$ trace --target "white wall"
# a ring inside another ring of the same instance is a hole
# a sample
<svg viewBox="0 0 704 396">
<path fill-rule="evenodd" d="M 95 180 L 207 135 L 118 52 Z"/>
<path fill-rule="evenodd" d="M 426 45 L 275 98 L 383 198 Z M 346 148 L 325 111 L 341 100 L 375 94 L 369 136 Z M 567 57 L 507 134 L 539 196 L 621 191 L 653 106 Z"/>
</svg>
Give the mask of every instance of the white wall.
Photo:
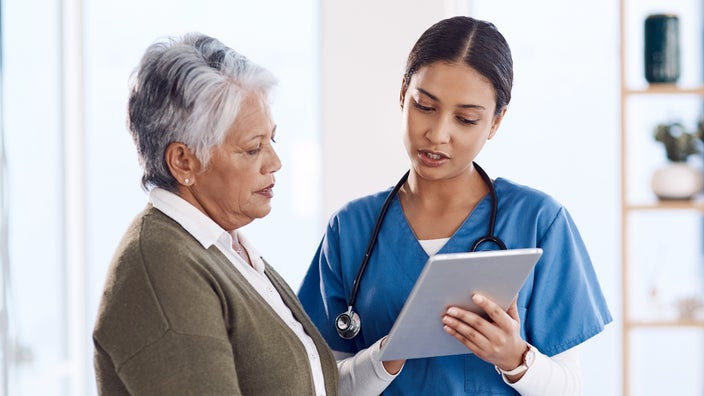
<svg viewBox="0 0 704 396">
<path fill-rule="evenodd" d="M 401 142 L 399 92 L 407 55 L 418 36 L 429 26 L 444 16 L 444 2 L 436 1 L 410 0 L 379 1 L 364 0 L 360 1 L 321 1 L 321 118 L 321 128 L 323 159 L 323 195 L 324 219 L 348 200 L 393 185 L 407 168 L 407 158 Z"/>
<path fill-rule="evenodd" d="M 515 65 L 515 83 L 510 108 L 498 134 L 486 147 L 478 159 L 492 177 L 502 176 L 543 190 L 554 196 L 570 210 L 588 247 L 614 318 L 619 318 L 618 238 L 619 234 L 618 189 L 618 2 L 602 0 L 581 3 L 544 0 L 530 2 L 477 0 L 469 7 L 473 16 L 494 22 L 512 47 Z M 406 57 L 417 37 L 433 23 L 456 12 L 464 2 L 359 0 L 354 2 L 322 2 L 322 114 L 324 210 L 326 216 L 350 199 L 391 186 L 408 166 L 401 139 L 401 124 L 398 95 Z M 620 390 L 620 370 L 619 323 L 611 323 L 605 332 L 585 343 L 583 358 L 585 395 L 617 395 Z"/>
</svg>

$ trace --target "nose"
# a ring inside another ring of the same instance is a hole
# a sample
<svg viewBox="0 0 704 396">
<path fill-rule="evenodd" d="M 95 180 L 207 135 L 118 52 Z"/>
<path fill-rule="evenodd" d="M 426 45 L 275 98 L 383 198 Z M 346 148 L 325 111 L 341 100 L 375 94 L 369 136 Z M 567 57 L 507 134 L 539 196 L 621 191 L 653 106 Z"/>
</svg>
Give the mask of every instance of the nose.
<svg viewBox="0 0 704 396">
<path fill-rule="evenodd" d="M 433 144 L 444 144 L 450 141 L 451 134 L 451 130 L 452 126 L 448 117 L 437 117 L 434 122 L 429 125 L 424 135 L 427 140 Z"/>
<path fill-rule="evenodd" d="M 281 169 L 282 165 L 280 159 L 272 145 L 269 145 L 269 150 L 267 150 L 268 154 L 267 158 L 264 162 L 262 170 L 264 174 L 271 174 L 276 172 Z"/>
</svg>

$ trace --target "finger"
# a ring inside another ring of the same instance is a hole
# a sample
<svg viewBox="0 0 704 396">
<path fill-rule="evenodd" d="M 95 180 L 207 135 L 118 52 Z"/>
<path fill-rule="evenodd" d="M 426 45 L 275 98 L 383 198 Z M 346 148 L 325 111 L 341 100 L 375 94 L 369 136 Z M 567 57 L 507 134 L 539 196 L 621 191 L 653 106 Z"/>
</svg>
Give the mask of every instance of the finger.
<svg viewBox="0 0 704 396">
<path fill-rule="evenodd" d="M 453 307 L 447 311 L 452 313 L 455 315 L 444 315 L 442 321 L 444 325 L 452 329 L 457 333 L 471 342 L 481 348 L 488 348 L 491 344 L 487 335 L 473 323 L 475 323 L 482 321 L 488 324 L 484 319 L 470 312 Z M 460 316 L 464 316 L 469 318 L 469 322 L 462 319 Z"/>
<path fill-rule="evenodd" d="M 470 339 L 466 337 L 455 329 L 447 325 L 443 326 L 444 331 L 453 336 L 473 353 L 479 357 L 484 356 L 484 352 L 482 348 L 481 348 L 475 343 Z"/>
<path fill-rule="evenodd" d="M 446 311 L 447 316 L 454 318 L 461 322 L 471 327 L 488 338 L 488 334 L 498 330 L 496 326 L 482 316 L 473 312 L 457 307 L 451 307 Z"/>
<path fill-rule="evenodd" d="M 474 294 L 472 297 L 472 301 L 486 312 L 491 320 L 499 327 L 503 329 L 510 329 L 513 324 L 512 318 L 498 305 L 494 302 L 488 298 L 482 295 L 478 294 Z"/>
</svg>

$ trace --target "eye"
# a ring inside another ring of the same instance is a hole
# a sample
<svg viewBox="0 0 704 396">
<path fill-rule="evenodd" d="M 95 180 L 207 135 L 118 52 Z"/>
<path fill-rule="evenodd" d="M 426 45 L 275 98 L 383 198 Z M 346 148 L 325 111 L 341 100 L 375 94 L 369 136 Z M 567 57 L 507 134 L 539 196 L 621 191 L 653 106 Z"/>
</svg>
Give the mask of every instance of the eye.
<svg viewBox="0 0 704 396">
<path fill-rule="evenodd" d="M 253 156 L 258 155 L 261 150 L 260 146 L 259 148 L 258 146 L 257 148 L 246 151 L 246 155 L 247 154 L 251 156 Z"/>
<path fill-rule="evenodd" d="M 430 112 L 434 110 L 434 108 L 425 106 L 421 104 L 414 99 L 413 102 L 414 107 L 423 112 Z"/>
<path fill-rule="evenodd" d="M 478 120 L 473 120 L 458 116 L 456 118 L 461 124 L 466 125 L 476 125 L 478 122 Z"/>
</svg>

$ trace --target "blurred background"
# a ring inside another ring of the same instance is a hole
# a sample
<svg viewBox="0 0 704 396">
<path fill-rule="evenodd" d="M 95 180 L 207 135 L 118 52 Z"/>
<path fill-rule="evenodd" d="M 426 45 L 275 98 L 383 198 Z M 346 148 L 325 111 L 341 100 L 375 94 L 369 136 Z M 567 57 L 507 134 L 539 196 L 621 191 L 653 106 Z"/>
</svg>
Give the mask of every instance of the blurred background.
<svg viewBox="0 0 704 396">
<path fill-rule="evenodd" d="M 654 139 L 656 125 L 682 123 L 676 138 L 690 131 L 694 137 L 702 114 L 703 35 L 701 0 L 600 0 L 567 2 L 555 0 L 400 0 L 343 2 L 331 0 L 196 1 L 176 0 L 1 0 L 1 71 L 0 242 L 1 278 L 0 353 L 0 395 L 95 395 L 91 333 L 108 263 L 126 227 L 147 202 L 134 147 L 125 126 L 128 79 L 146 47 L 159 38 L 197 30 L 217 38 L 273 72 L 279 79 L 273 103 L 278 152 L 283 162 L 270 215 L 245 227 L 248 237 L 296 290 L 323 234 L 328 216 L 346 201 L 392 186 L 408 166 L 402 143 L 398 96 L 406 57 L 417 37 L 436 21 L 454 15 L 468 15 L 493 22 L 506 37 L 513 51 L 515 74 L 513 98 L 498 135 L 488 143 L 477 160 L 493 178 L 501 176 L 546 191 L 567 207 L 582 233 L 615 321 L 583 346 L 584 395 L 704 395 L 704 228 L 701 184 L 666 175 L 663 190 L 653 190 L 652 179 L 659 169 L 683 163 L 702 181 L 701 142 L 693 141 L 694 153 L 681 162 L 667 159 L 664 145 Z M 648 81 L 644 72 L 644 21 L 651 14 L 677 16 L 678 73 L 674 81 Z M 678 197 L 677 187 L 693 184 L 692 190 Z"/>
</svg>

